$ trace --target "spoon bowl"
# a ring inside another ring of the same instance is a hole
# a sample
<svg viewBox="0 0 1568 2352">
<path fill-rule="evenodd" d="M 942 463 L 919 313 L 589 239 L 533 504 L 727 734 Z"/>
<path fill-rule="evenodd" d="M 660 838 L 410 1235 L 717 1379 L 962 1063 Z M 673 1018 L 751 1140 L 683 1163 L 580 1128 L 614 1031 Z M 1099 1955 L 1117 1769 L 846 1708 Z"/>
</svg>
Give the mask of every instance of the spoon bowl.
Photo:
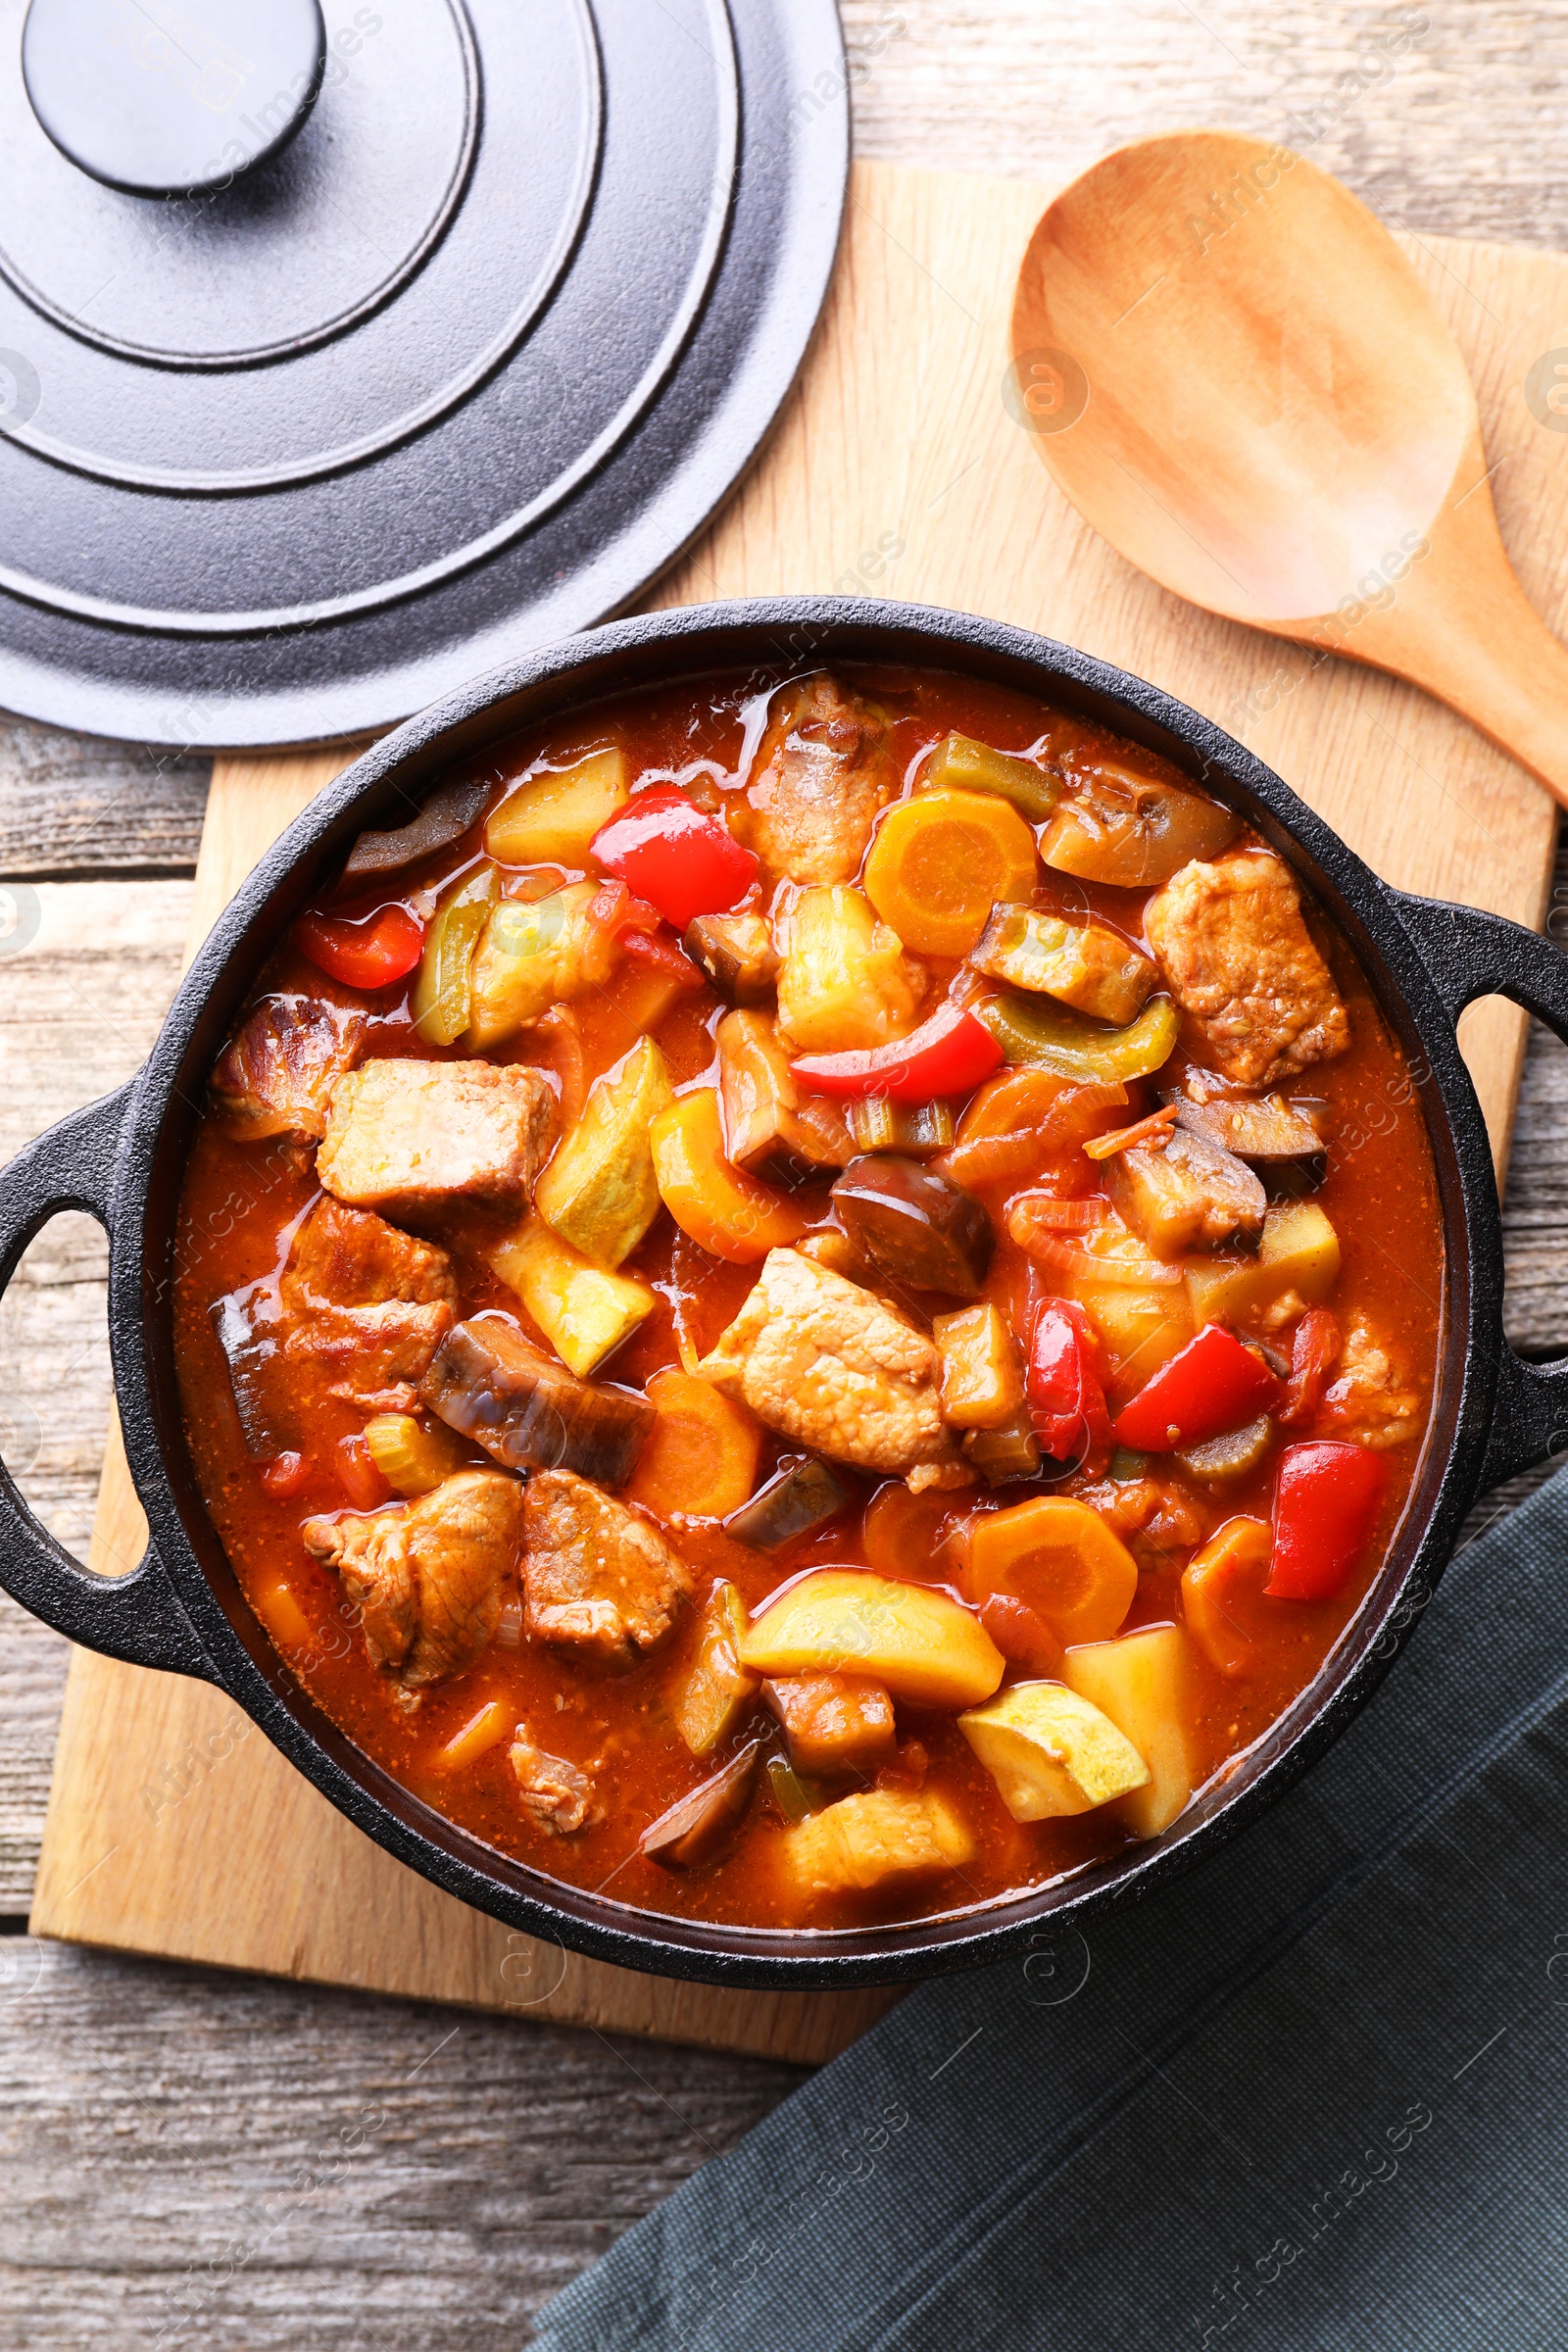
<svg viewBox="0 0 1568 2352">
<path fill-rule="evenodd" d="M 1173 593 L 1223 615 L 1398 673 L 1447 701 L 1568 803 L 1568 658 L 1519 589 L 1497 531 L 1474 390 L 1456 342 L 1391 234 L 1344 186 L 1292 151 L 1235 134 L 1201 131 L 1143 140 L 1104 159 L 1068 187 L 1040 220 L 1020 270 L 1011 327 L 1015 386 L 1044 461 L 1072 504 L 1120 553 Z"/>
</svg>

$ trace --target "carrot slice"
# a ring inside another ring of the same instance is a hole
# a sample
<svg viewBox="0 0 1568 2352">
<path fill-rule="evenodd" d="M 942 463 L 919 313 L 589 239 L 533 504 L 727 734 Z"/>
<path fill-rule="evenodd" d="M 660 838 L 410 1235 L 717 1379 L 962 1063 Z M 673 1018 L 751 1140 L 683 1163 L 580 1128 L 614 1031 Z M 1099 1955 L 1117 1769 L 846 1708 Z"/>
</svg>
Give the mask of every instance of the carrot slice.
<svg viewBox="0 0 1568 2352">
<path fill-rule="evenodd" d="M 996 1593 L 1008 1593 L 1030 1607 L 1063 1645 L 1107 1640 L 1118 1631 L 1136 1592 L 1139 1574 L 1134 1559 L 1109 1527 L 1088 1505 L 1066 1496 L 1038 1498 L 975 1519 L 970 1536 L 963 1589 L 977 1605 Z"/>
<path fill-rule="evenodd" d="M 464 1769 L 500 1742 L 515 1720 L 516 1708 L 508 1709 L 499 1699 L 492 1699 L 483 1705 L 437 1753 L 434 1761 L 440 1770 Z"/>
<path fill-rule="evenodd" d="M 760 1425 L 745 1407 L 723 1396 L 706 1380 L 672 1368 L 658 1372 L 645 1386 L 658 1417 L 623 1497 L 663 1517 L 723 1518 L 746 1502 L 754 1491 L 761 1437 Z"/>
<path fill-rule="evenodd" d="M 1245 1675 L 1257 1658 L 1259 1642 L 1267 1634 L 1271 1604 L 1263 1595 L 1270 1565 L 1272 1535 L 1267 1522 L 1239 1516 L 1223 1525 L 1184 1570 L 1181 1581 L 1183 1610 L 1189 1633 L 1216 1670 L 1230 1679 Z"/>
<path fill-rule="evenodd" d="M 1082 1147 L 1093 1160 L 1102 1160 L 1142 1144 L 1167 1141 L 1173 1131 L 1178 1107 L 1172 1103 L 1133 1124 L 1091 1139 Z"/>
<path fill-rule="evenodd" d="M 678 1226 L 711 1254 L 739 1263 L 763 1258 L 772 1248 L 789 1246 L 806 1234 L 807 1221 L 788 1197 L 737 1168 L 725 1158 L 717 1093 L 705 1087 L 679 1098 L 655 1120 L 650 1135 L 658 1191 Z"/>
<path fill-rule="evenodd" d="M 867 1505 L 863 1519 L 862 1540 L 868 1565 L 882 1575 L 910 1582 L 944 1584 L 956 1583 L 966 1549 L 967 1497 L 958 1501 L 949 1493 L 933 1490 L 914 1495 L 901 1482 L 883 1486 Z"/>
<path fill-rule="evenodd" d="M 1037 865 L 1033 834 L 1016 810 L 994 795 L 936 789 L 893 806 L 879 824 L 865 869 L 864 890 L 871 903 L 906 948 L 918 953 L 959 957 L 976 944 L 995 905 L 1028 901 L 1036 883 Z"/>
</svg>

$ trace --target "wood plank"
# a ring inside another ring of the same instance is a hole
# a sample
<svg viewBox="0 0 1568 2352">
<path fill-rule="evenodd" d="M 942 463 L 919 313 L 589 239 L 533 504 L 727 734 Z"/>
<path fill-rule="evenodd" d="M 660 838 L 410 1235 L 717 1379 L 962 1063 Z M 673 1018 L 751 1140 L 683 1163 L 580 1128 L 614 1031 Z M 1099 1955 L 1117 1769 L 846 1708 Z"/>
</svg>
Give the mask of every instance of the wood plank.
<svg viewBox="0 0 1568 2352">
<path fill-rule="evenodd" d="M 0 2262 L 0 2347 L 19 2352 L 515 2352 L 538 2306 L 709 2158 L 730 2146 L 803 2079 L 799 2068 L 557 2028 L 517 2034 L 510 2021 L 0 1937 L 0 2161 L 8 2186 Z"/>
<path fill-rule="evenodd" d="M 62 732 L 0 713 L 0 872 L 9 878 L 59 879 L 77 874 L 187 873 L 196 863 L 211 762 L 204 758 L 186 758 Z"/>
</svg>

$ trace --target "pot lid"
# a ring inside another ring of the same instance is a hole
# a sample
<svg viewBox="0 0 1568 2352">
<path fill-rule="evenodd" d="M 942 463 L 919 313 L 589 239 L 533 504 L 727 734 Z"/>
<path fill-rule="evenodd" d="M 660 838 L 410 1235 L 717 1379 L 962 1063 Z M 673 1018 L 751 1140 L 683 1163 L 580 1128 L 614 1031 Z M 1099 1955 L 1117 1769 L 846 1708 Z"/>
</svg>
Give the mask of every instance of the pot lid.
<svg viewBox="0 0 1568 2352">
<path fill-rule="evenodd" d="M 0 705 L 58 724 L 161 744 L 243 747 L 311 741 L 385 726 L 484 668 L 618 611 L 669 564 L 714 511 L 750 460 L 794 379 L 832 270 L 848 168 L 843 53 L 832 0 L 0 0 Z"/>
</svg>

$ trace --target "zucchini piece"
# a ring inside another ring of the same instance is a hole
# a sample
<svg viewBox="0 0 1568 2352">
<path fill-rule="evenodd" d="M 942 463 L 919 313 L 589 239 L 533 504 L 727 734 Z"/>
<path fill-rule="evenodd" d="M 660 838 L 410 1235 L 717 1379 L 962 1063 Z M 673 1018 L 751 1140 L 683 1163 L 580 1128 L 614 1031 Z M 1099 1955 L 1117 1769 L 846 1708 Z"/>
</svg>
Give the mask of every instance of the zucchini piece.
<svg viewBox="0 0 1568 2352">
<path fill-rule="evenodd" d="M 446 1427 L 426 1428 L 408 1413 L 378 1414 L 366 1424 L 364 1434 L 372 1462 L 395 1494 L 409 1498 L 431 1491 L 460 1470 L 473 1466 L 466 1449 Z"/>
<path fill-rule="evenodd" d="M 1273 1421 L 1266 1413 L 1241 1428 L 1192 1447 L 1177 1451 L 1172 1458 L 1189 1474 L 1203 1481 L 1225 1483 L 1241 1479 L 1259 1466 L 1266 1455 L 1273 1434 Z"/>
<path fill-rule="evenodd" d="M 933 1320 L 932 1337 L 941 1358 L 942 1414 L 949 1426 L 970 1430 L 1000 1431 L 1015 1418 L 1024 1403 L 1024 1376 L 1020 1349 L 998 1307 L 986 1302 Z"/>
<path fill-rule="evenodd" d="M 592 838 L 630 797 L 630 781 L 625 754 L 615 747 L 588 754 L 564 769 L 529 774 L 497 808 L 486 824 L 484 839 L 487 856 L 509 865 L 553 864 L 574 869 L 587 865 Z"/>
<path fill-rule="evenodd" d="M 675 1702 L 675 1725 L 689 1750 L 700 1757 L 710 1753 L 736 1730 L 760 1690 L 760 1678 L 741 1667 L 738 1654 L 749 1626 L 748 1614 L 737 1588 L 726 1580 L 715 1582 L 703 1613 L 696 1655 Z"/>
<path fill-rule="evenodd" d="M 985 1706 L 959 1715 L 958 1727 L 995 1781 L 1004 1805 L 1015 1820 L 1025 1822 L 1079 1814 L 1131 1793 L 1150 1783 L 1150 1769 L 1135 1745 L 1102 1710 L 1057 1681 L 1015 1684 Z"/>
<path fill-rule="evenodd" d="M 1141 1010 L 1157 977 L 1154 964 L 1104 924 L 1073 923 L 1028 906 L 997 906 L 970 958 L 979 972 L 1017 988 L 1048 995 L 1093 1018 L 1120 1026 L 1131 1022 Z"/>
<path fill-rule="evenodd" d="M 849 1672 L 875 1677 L 895 1695 L 915 1704 L 957 1709 L 990 1695 L 1002 1679 L 1005 1662 L 973 1613 L 937 1590 L 896 1582 L 858 1570 L 828 1569 L 809 1575 L 770 1603 L 751 1625 L 741 1648 L 741 1664 L 769 1677 L 828 1672 Z"/>
<path fill-rule="evenodd" d="M 488 859 L 458 879 L 441 895 L 427 930 L 410 1005 L 416 1034 L 427 1044 L 450 1045 L 463 1035 L 469 1025 L 471 969 L 480 936 L 499 898 L 500 878 L 496 865 Z"/>
<path fill-rule="evenodd" d="M 570 1246 L 606 1269 L 617 1267 L 643 1238 L 661 1207 L 649 1132 L 656 1118 L 676 1101 L 663 1055 L 651 1038 L 643 1038 L 613 1073 L 596 1082 L 581 1115 L 540 1177 L 533 1201 L 538 1214 Z"/>
<path fill-rule="evenodd" d="M 991 1487 L 1035 1478 L 1044 1455 L 1026 1408 L 1022 1407 L 1004 1424 L 994 1429 L 969 1429 L 961 1440 L 961 1451 Z"/>
<path fill-rule="evenodd" d="M 514 1235 L 493 1246 L 486 1254 L 495 1275 L 518 1296 L 534 1321 L 572 1372 L 585 1378 L 645 1321 L 657 1303 L 655 1293 L 643 1284 L 597 1266 L 536 1216 Z"/>
<path fill-rule="evenodd" d="M 778 1021 L 799 1053 L 824 1053 L 876 1048 L 904 1036 L 913 1025 L 924 989 L 924 970 L 905 955 L 900 937 L 876 916 L 867 897 L 849 885 L 829 885 L 806 889 L 784 924 L 787 952 L 778 976 Z"/>
<path fill-rule="evenodd" d="M 1147 1627 L 1121 1637 L 1067 1649 L 1063 1673 L 1068 1686 L 1101 1709 L 1130 1740 L 1150 1769 L 1149 1783 L 1120 1800 L 1119 1812 L 1136 1836 L 1146 1838 L 1159 1834 L 1186 1807 L 1193 1789 L 1193 1763 L 1187 1730 L 1190 1665 L 1187 1638 L 1180 1626 Z"/>
<path fill-rule="evenodd" d="M 597 894 L 595 884 L 582 882 L 533 901 L 506 899 L 492 907 L 480 935 L 470 972 L 470 1014 L 466 1042 L 477 1051 L 483 1052 L 540 1019 L 553 1004 L 568 1002 L 608 981 L 618 952 L 612 934 L 590 918 L 589 909 Z"/>
</svg>

